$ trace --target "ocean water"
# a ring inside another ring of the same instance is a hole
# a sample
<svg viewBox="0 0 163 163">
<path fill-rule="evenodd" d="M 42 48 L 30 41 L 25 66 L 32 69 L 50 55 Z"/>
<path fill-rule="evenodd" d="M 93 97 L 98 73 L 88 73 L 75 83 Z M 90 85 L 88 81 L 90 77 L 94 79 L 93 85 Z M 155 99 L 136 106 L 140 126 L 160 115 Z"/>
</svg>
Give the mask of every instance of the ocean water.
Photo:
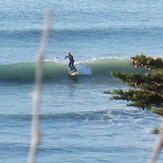
<svg viewBox="0 0 163 163">
<path fill-rule="evenodd" d="M 116 71 L 120 72 L 131 73 L 135 72 L 146 73 L 144 69 L 136 69 L 130 65 L 130 57 L 135 55 L 142 54 L 154 57 L 162 57 L 163 51 L 163 1 L 159 0 L 127 0 L 123 1 L 119 0 L 80 0 L 76 1 L 72 0 L 41 0 L 29 1 L 19 0 L 0 1 L 0 49 L 1 53 L 0 66 L 0 153 L 0 163 L 18 163 L 27 162 L 31 132 L 32 96 L 34 86 L 35 64 L 39 47 L 44 16 L 45 12 L 49 9 L 54 10 L 53 23 L 53 28 L 50 35 L 45 61 L 43 77 L 41 115 L 41 129 L 42 137 L 38 152 L 37 162 L 42 163 L 60 163 L 64 162 L 77 163 L 124 163 L 128 162 L 133 163 L 141 163 L 148 162 L 155 146 L 155 142 L 158 136 L 151 134 L 151 130 L 160 127 L 161 119 L 160 117 L 147 111 L 142 111 L 136 108 L 126 106 L 127 101 L 121 101 L 109 100 L 110 96 L 103 94 L 103 91 L 121 88 L 126 89 L 129 88 L 110 76 L 110 72 Z M 68 60 L 63 59 L 68 52 L 73 53 L 75 60 L 75 65 L 79 73 L 77 77 L 69 77 Z M 163 162 L 163 153 L 160 153 L 158 163 Z"/>
</svg>

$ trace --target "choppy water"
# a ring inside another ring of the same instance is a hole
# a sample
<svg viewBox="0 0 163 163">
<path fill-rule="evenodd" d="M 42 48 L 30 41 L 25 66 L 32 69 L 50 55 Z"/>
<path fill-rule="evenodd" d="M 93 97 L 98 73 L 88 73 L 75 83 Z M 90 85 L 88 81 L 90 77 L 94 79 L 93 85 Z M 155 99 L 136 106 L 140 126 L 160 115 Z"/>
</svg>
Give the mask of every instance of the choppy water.
<svg viewBox="0 0 163 163">
<path fill-rule="evenodd" d="M 37 1 L 9 0 L 0 2 L 0 47 L 1 51 L 0 68 L 0 129 L 0 162 L 13 163 L 17 163 L 26 162 L 29 148 L 31 124 L 32 97 L 35 68 L 35 62 L 40 41 L 44 14 L 48 8 L 54 9 L 53 28 L 49 40 L 48 49 L 45 60 L 44 75 L 44 80 L 42 94 L 41 124 L 42 134 L 42 142 L 39 148 L 38 157 L 38 162 L 41 163 L 45 162 L 49 163 L 60 162 L 87 163 L 104 162 L 115 163 L 119 162 L 124 163 L 128 162 L 133 163 L 137 163 L 148 162 L 155 144 L 155 140 L 157 136 L 150 133 L 153 128 L 159 128 L 160 124 L 160 118 L 153 114 L 130 107 L 126 107 L 126 101 L 119 101 L 109 100 L 109 95 L 103 94 L 103 91 L 118 88 L 128 89 L 127 87 L 111 77 L 109 72 L 116 71 L 128 73 L 137 72 L 147 72 L 141 69 L 135 69 L 130 64 L 130 57 L 139 54 L 143 54 L 155 57 L 160 57 L 163 53 L 163 34 L 162 30 L 163 26 L 163 2 L 159 0 L 135 0 L 131 1 L 127 0 L 123 1 L 119 0 L 104 0 L 100 1 L 94 0 L 83 0 L 73 1 L 59 0 Z M 70 77 L 67 68 L 68 60 L 63 59 L 68 52 L 73 52 L 79 73 L 79 77 Z M 163 159 L 162 152 L 158 161 L 162 163 Z"/>
</svg>

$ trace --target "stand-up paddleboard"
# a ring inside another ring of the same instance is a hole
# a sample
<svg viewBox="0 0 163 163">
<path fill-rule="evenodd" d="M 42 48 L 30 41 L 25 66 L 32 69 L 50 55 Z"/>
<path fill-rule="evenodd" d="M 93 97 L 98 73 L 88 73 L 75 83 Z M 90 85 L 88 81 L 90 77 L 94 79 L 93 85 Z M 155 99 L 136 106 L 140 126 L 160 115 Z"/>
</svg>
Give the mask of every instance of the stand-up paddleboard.
<svg viewBox="0 0 163 163">
<path fill-rule="evenodd" d="M 76 72 L 70 72 L 68 73 L 72 76 L 77 76 L 79 74 L 76 70 Z"/>
</svg>

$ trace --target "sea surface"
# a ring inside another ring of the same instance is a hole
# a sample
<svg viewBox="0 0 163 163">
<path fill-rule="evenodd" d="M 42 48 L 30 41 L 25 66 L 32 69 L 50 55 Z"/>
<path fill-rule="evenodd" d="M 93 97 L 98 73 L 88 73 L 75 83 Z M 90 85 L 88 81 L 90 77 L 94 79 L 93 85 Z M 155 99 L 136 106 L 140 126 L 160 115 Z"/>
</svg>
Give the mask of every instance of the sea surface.
<svg viewBox="0 0 163 163">
<path fill-rule="evenodd" d="M 160 117 L 147 111 L 142 111 L 136 108 L 126 106 L 127 102 L 123 101 L 110 100 L 110 96 L 102 92 L 121 88 L 127 91 L 128 87 L 117 80 L 111 77 L 110 73 L 114 71 L 118 72 L 131 73 L 137 72 L 146 73 L 146 71 L 140 68 L 136 69 L 130 63 L 130 57 L 140 54 L 155 57 L 163 57 L 163 1 L 159 0 L 71 0 L 0 0 L 0 6 L 0 96 L 0 163 L 21 163 L 27 162 L 31 132 L 32 99 L 32 95 L 34 87 L 35 69 L 35 64 L 38 53 L 43 25 L 44 16 L 48 9 L 53 9 L 52 30 L 49 37 L 48 48 L 46 53 L 43 77 L 41 111 L 41 129 L 42 137 L 38 152 L 37 163 L 44 163 L 144 163 L 149 161 L 156 143 L 158 136 L 150 133 L 155 128 L 159 128 L 161 123 Z M 79 73 L 76 77 L 69 76 L 68 60 L 64 58 L 68 52 L 73 53 L 75 60 L 75 65 Z M 158 163 L 163 163 L 163 153 L 160 153 Z"/>
</svg>

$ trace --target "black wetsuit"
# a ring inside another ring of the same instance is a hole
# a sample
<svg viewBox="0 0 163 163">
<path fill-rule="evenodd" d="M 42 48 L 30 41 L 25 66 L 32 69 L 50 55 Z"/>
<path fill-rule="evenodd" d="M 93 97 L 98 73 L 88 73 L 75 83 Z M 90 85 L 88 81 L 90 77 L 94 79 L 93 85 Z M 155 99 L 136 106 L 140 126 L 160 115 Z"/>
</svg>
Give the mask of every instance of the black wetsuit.
<svg viewBox="0 0 163 163">
<path fill-rule="evenodd" d="M 74 59 L 72 55 L 70 54 L 66 56 L 65 59 L 68 58 L 69 58 L 70 61 L 69 64 L 70 69 L 76 71 L 76 69 L 74 65 Z"/>
</svg>

